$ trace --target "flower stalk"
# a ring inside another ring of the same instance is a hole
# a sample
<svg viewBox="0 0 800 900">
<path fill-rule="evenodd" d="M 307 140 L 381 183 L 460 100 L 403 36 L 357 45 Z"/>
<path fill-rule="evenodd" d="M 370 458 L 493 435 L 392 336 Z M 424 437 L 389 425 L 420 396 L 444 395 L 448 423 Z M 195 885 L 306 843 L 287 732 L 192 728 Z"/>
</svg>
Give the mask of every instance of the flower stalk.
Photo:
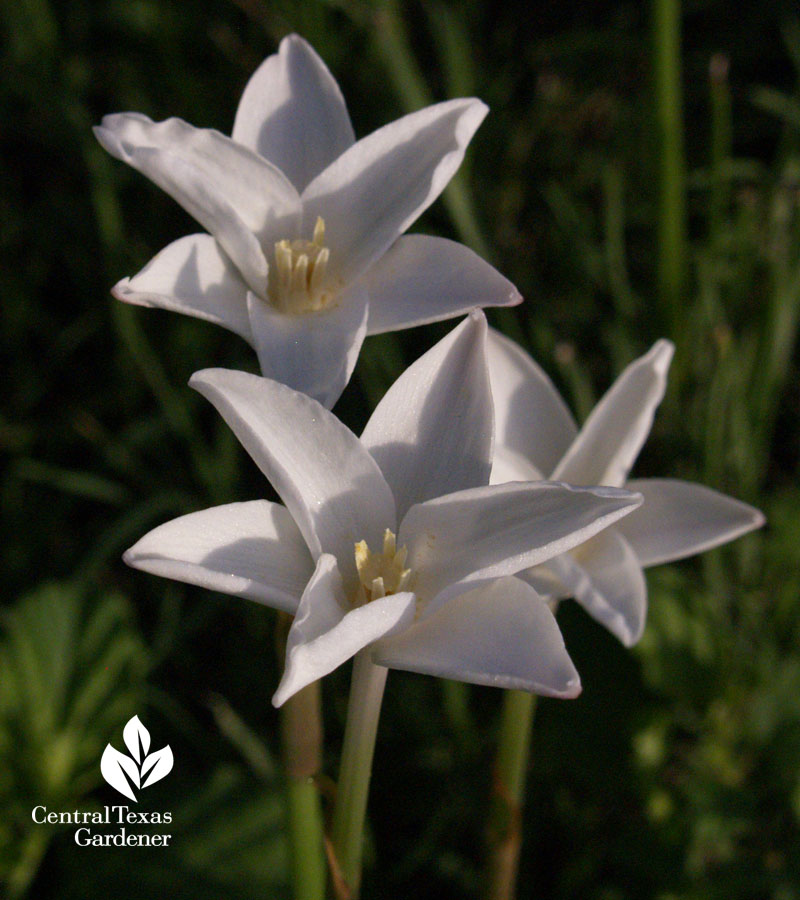
<svg viewBox="0 0 800 900">
<path fill-rule="evenodd" d="M 320 769 L 322 740 L 319 682 L 314 682 L 289 699 L 281 711 L 283 750 L 287 779 L 286 797 L 293 886 L 295 900 L 324 900 L 327 871 L 324 850 L 324 831 L 320 800 L 315 778 Z"/>
<path fill-rule="evenodd" d="M 287 823 L 291 862 L 292 882 L 295 900 L 324 900 L 326 887 L 327 870 L 324 843 L 324 826 L 319 793 L 315 778 L 321 772 L 323 739 L 320 685 L 318 681 L 310 684 L 291 697 L 280 710 L 281 747 L 283 766 L 287 781 L 286 789 Z M 291 624 L 291 617 L 285 613 L 279 613 L 279 644 L 278 653 L 282 659 L 285 646 L 285 636 Z"/>
<path fill-rule="evenodd" d="M 388 669 L 372 664 L 369 648 L 355 655 L 332 830 L 333 851 L 342 877 L 348 889 L 347 897 L 352 900 L 358 897 L 360 886 L 367 800 L 379 717 Z"/>
<path fill-rule="evenodd" d="M 524 691 L 509 690 L 504 693 L 499 743 L 494 776 L 493 791 L 487 838 L 489 853 L 486 877 L 486 900 L 510 900 L 514 898 L 522 836 L 521 825 L 523 801 L 530 754 L 532 728 L 536 705 L 536 695 Z"/>
</svg>

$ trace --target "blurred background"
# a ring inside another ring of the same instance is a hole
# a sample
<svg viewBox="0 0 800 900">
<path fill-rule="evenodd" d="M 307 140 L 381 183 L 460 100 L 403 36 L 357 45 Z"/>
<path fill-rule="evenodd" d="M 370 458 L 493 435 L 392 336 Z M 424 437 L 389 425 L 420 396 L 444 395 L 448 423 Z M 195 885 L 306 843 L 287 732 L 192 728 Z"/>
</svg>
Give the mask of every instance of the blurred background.
<svg viewBox="0 0 800 900">
<path fill-rule="evenodd" d="M 490 320 L 532 351 L 581 419 L 624 366 L 664 335 L 678 344 L 669 389 L 634 474 L 689 477 L 763 508 L 769 527 L 720 551 L 648 573 L 651 607 L 645 637 L 629 652 L 571 603 L 558 616 L 585 689 L 578 701 L 539 703 L 524 819 L 519 898 L 597 899 L 800 898 L 800 482 L 800 393 L 796 342 L 800 297 L 800 17 L 796 2 L 629 1 L 546 3 L 230 0 L 7 0 L 0 5 L 0 324 L 4 370 L 0 427 L 3 583 L 0 641 L 0 896 L 38 898 L 289 898 L 277 717 L 269 702 L 279 677 L 272 610 L 127 570 L 119 555 L 149 528 L 192 509 L 268 495 L 264 480 L 209 404 L 185 386 L 191 373 L 210 364 L 257 371 L 251 348 L 225 330 L 170 313 L 125 307 L 108 295 L 112 285 L 195 225 L 177 205 L 137 173 L 105 155 L 90 132 L 104 113 L 131 110 L 229 131 L 247 77 L 287 32 L 298 31 L 314 45 L 342 86 L 358 136 L 431 101 L 476 94 L 492 108 L 454 185 L 413 229 L 457 238 L 482 253 L 519 286 L 526 303 Z M 389 677 L 373 776 L 365 897 L 478 898 L 500 693 L 489 688 L 453 693 L 431 678 L 396 672 Z M 155 746 L 172 745 L 176 768 L 141 806 L 174 811 L 170 850 L 77 849 L 70 828 L 32 825 L 31 807 L 92 810 L 120 799 L 100 778 L 99 755 L 135 712 L 147 723 Z M 337 413 L 356 430 L 400 371 L 449 329 L 447 325 L 369 339 Z M 326 777 L 337 772 L 349 672 L 346 668 L 325 680 Z"/>
</svg>

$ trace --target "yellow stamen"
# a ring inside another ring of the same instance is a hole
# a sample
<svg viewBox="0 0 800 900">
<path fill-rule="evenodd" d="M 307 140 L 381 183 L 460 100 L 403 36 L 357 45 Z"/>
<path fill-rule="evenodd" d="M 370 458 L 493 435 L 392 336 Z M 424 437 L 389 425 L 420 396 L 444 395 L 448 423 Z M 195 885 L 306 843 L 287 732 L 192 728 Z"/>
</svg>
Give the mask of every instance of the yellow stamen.
<svg viewBox="0 0 800 900">
<path fill-rule="evenodd" d="M 360 584 L 355 604 L 359 605 L 392 594 L 409 590 L 412 577 L 412 570 L 405 567 L 408 549 L 404 546 L 397 550 L 395 534 L 391 530 L 385 529 L 382 552 L 376 553 L 371 552 L 365 540 L 358 542 L 354 545 L 356 565 Z"/>
<path fill-rule="evenodd" d="M 312 240 L 283 240 L 275 243 L 275 264 L 269 273 L 268 296 L 271 303 L 283 312 L 295 314 L 321 310 L 330 303 L 332 292 L 325 290 L 325 276 L 331 251 L 324 245 L 325 235 L 325 225 L 322 217 L 317 217 Z"/>
</svg>

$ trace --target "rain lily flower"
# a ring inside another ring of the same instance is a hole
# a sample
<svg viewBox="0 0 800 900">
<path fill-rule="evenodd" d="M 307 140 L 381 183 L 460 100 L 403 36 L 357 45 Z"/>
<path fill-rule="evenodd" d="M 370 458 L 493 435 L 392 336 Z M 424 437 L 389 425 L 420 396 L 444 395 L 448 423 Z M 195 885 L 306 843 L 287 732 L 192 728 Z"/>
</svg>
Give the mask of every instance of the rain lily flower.
<svg viewBox="0 0 800 900">
<path fill-rule="evenodd" d="M 545 482 L 489 486 L 494 419 L 485 353 L 487 327 L 483 314 L 476 311 L 413 365 L 395 383 L 377 407 L 360 440 L 318 402 L 275 381 L 246 373 L 219 369 L 196 372 L 190 383 L 214 404 L 286 505 L 261 500 L 233 504 L 187 515 L 154 529 L 124 555 L 130 565 L 164 576 L 255 599 L 296 615 L 287 641 L 286 670 L 274 700 L 277 705 L 367 647 L 375 664 L 475 682 L 569 697 L 580 692 L 579 680 L 548 606 L 528 584 L 510 576 L 580 544 L 639 505 L 639 496 L 611 488 L 580 488 Z"/>
<path fill-rule="evenodd" d="M 506 337 L 490 331 L 488 348 L 491 384 L 496 408 L 497 434 L 492 483 L 550 477 L 576 484 L 600 484 L 627 488 L 644 496 L 643 506 L 621 522 L 564 555 L 526 572 L 521 576 L 543 594 L 574 597 L 628 647 L 640 639 L 645 623 L 647 596 L 643 567 L 669 562 L 699 553 L 734 539 L 764 524 L 764 517 L 757 509 L 699 484 L 673 479 L 628 479 L 628 475 L 650 431 L 656 408 L 663 397 L 674 346 L 667 340 L 659 340 L 650 351 L 627 367 L 595 408 L 580 431 L 549 378 L 528 355 Z"/>
<path fill-rule="evenodd" d="M 112 293 L 122 301 L 178 311 L 220 324 L 239 334 L 256 349 L 263 374 L 313 396 L 329 408 L 337 400 L 352 373 L 364 336 L 449 318 L 479 306 L 516 304 L 522 299 L 511 283 L 466 247 L 445 239 L 420 235 L 400 236 L 439 195 L 459 167 L 468 144 L 488 110 L 478 99 L 458 99 L 434 105 L 399 119 L 357 142 L 338 85 L 316 52 L 296 34 L 283 39 L 278 53 L 267 58 L 248 82 L 238 108 L 231 139 L 214 130 L 195 128 L 176 117 L 157 124 L 138 112 L 108 115 L 94 132 L 106 150 L 150 178 L 186 209 L 209 233 L 188 235 L 167 246 L 139 274 L 118 282 Z"/>
</svg>

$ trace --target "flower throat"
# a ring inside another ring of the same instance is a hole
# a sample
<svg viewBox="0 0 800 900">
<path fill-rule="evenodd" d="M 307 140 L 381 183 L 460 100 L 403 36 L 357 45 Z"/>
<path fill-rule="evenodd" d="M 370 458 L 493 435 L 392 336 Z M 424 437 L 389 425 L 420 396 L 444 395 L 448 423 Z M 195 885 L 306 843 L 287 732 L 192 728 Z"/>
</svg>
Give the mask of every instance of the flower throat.
<svg viewBox="0 0 800 900">
<path fill-rule="evenodd" d="M 324 244 L 325 228 L 324 219 L 317 217 L 312 239 L 282 240 L 275 244 L 275 266 L 270 270 L 268 282 L 268 296 L 271 303 L 283 313 L 297 314 L 322 310 L 329 304 L 332 294 L 323 289 L 330 251 Z"/>
</svg>

